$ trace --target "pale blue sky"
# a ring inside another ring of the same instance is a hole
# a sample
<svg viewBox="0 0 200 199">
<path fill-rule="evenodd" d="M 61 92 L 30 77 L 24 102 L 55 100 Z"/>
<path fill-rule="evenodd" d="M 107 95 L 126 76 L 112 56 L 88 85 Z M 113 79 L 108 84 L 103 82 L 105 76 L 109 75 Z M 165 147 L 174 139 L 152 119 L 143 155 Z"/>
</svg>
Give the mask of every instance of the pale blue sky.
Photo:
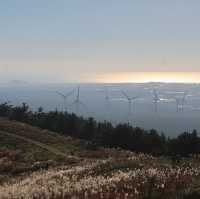
<svg viewBox="0 0 200 199">
<path fill-rule="evenodd" d="M 199 55 L 200 53 L 200 0 L 104 0 L 7 0 L 0 3 L 0 76 L 1 80 L 20 79 L 35 81 L 95 81 L 96 77 L 106 74 L 115 73 L 126 73 L 138 71 L 146 72 L 147 71 L 200 71 Z"/>
</svg>

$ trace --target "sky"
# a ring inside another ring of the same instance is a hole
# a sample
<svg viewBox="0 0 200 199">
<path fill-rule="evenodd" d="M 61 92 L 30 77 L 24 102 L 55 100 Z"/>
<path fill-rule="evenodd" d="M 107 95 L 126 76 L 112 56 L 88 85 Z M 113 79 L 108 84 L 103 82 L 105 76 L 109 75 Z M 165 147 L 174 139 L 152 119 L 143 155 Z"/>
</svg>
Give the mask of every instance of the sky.
<svg viewBox="0 0 200 199">
<path fill-rule="evenodd" d="M 67 0 L 7 0 L 0 3 L 0 81 L 9 81 L 15 79 L 30 81 L 53 82 L 146 82 L 150 81 L 181 82 L 200 82 L 200 64 L 199 60 L 200 48 L 200 0 L 129 0 L 75 0 L 71 1 Z"/>
</svg>

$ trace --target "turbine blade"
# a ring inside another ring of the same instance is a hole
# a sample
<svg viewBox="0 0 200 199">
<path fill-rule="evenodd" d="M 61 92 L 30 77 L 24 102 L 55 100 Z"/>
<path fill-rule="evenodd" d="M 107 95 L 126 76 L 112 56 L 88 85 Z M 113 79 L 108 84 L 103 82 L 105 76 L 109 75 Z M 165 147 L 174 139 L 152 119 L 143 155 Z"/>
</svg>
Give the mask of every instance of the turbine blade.
<svg viewBox="0 0 200 199">
<path fill-rule="evenodd" d="M 77 91 L 77 100 L 79 100 L 80 96 L 80 86 L 78 86 Z"/>
<path fill-rule="evenodd" d="M 73 90 L 69 92 L 65 95 L 66 97 L 66 98 L 70 96 L 74 93 L 74 88 Z"/>
<path fill-rule="evenodd" d="M 174 102 L 174 99 L 168 98 L 161 98 L 160 101 L 163 102 Z"/>
<path fill-rule="evenodd" d="M 108 101 L 129 101 L 127 99 L 121 98 L 113 98 Z"/>
<path fill-rule="evenodd" d="M 126 98 L 129 100 L 131 99 L 129 97 L 122 89 L 121 92 L 125 97 Z"/>
<path fill-rule="evenodd" d="M 66 98 L 66 96 L 60 92 L 56 91 L 55 93 L 56 93 L 61 96 L 61 97 Z"/>
<path fill-rule="evenodd" d="M 186 99 L 186 98 L 188 95 L 188 91 L 185 91 L 183 96 L 182 101 L 183 104 L 187 102 Z"/>
<path fill-rule="evenodd" d="M 136 97 L 132 97 L 131 100 L 135 100 L 139 98 L 139 96 L 134 96 Z"/>
</svg>

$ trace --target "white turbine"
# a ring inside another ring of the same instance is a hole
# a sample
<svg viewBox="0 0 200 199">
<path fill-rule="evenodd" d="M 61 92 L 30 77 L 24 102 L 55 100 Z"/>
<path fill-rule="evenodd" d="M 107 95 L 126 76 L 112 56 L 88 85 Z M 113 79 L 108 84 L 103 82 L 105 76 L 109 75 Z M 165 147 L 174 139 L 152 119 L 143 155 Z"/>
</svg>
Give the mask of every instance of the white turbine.
<svg viewBox="0 0 200 199">
<path fill-rule="evenodd" d="M 110 120 L 111 108 L 111 101 L 115 100 L 113 98 L 112 100 L 109 92 L 108 87 L 107 85 L 104 85 L 104 87 L 100 89 L 97 89 L 98 92 L 102 92 L 100 93 L 103 94 L 104 101 L 103 105 L 105 109 L 105 118 L 106 120 Z"/>
<path fill-rule="evenodd" d="M 106 86 L 104 91 L 105 93 L 105 107 L 107 112 L 111 111 L 110 110 L 110 97 L 109 92 L 107 87 Z"/>
<path fill-rule="evenodd" d="M 183 97 L 181 101 L 182 107 L 182 111 L 184 111 L 184 107 L 187 102 L 186 97 L 187 99 L 188 93 L 186 90 L 183 95 Z"/>
<path fill-rule="evenodd" d="M 71 91 L 65 94 L 62 93 L 57 91 L 54 93 L 57 93 L 63 100 L 63 112 L 66 112 L 68 110 L 66 109 L 67 103 L 67 98 L 71 96 L 74 92 L 74 90 Z"/>
<path fill-rule="evenodd" d="M 156 89 L 153 89 L 153 102 L 155 107 L 155 111 L 157 114 L 158 110 L 158 104 L 160 100 L 159 96 Z"/>
<path fill-rule="evenodd" d="M 184 92 L 182 97 L 176 97 L 174 98 L 176 102 L 176 108 L 177 112 L 182 111 L 183 112 L 184 111 L 184 107 L 186 103 L 186 98 L 188 94 L 188 92 L 186 91 Z"/>
<path fill-rule="evenodd" d="M 81 107 L 87 110 L 87 106 L 80 100 L 80 86 L 78 86 L 77 91 L 77 95 L 75 100 L 72 104 L 72 106 L 75 105 L 76 113 L 77 114 L 79 114 L 80 108 Z"/>
<path fill-rule="evenodd" d="M 181 105 L 181 99 L 177 97 L 175 97 L 176 105 L 176 111 L 179 112 L 179 110 L 182 110 Z"/>
<path fill-rule="evenodd" d="M 131 97 L 126 93 L 122 90 L 121 91 L 121 92 L 125 98 L 128 103 L 128 121 L 129 123 L 132 115 L 132 106 L 136 99 L 138 99 L 138 96 L 132 97 Z"/>
</svg>

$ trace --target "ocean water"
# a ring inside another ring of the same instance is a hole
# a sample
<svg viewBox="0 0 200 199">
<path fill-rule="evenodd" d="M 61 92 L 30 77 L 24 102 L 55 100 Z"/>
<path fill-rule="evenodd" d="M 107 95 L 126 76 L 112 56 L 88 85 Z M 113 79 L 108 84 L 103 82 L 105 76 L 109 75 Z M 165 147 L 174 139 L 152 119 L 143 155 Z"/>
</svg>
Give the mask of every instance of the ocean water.
<svg viewBox="0 0 200 199">
<path fill-rule="evenodd" d="M 70 112 L 74 112 L 85 117 L 93 117 L 98 121 L 108 120 L 114 124 L 128 122 L 134 126 L 138 126 L 147 129 L 153 128 L 165 133 L 168 136 L 174 136 L 185 131 L 191 131 L 194 129 L 200 130 L 200 84 L 183 84 L 151 83 L 137 84 L 133 83 L 127 84 L 66 84 L 62 83 L 36 84 L 32 84 L 24 82 L 12 82 L 0 85 L 0 102 L 9 101 L 11 104 L 18 105 L 24 102 L 28 103 L 32 110 L 37 110 L 41 105 L 44 109 L 44 111 L 48 111 L 57 109 L 61 111 L 66 110 Z M 64 104 L 64 100 L 57 92 L 66 94 L 72 91 L 74 92 L 67 98 Z M 155 91 L 159 100 L 157 104 L 157 112 L 156 112 L 154 100 L 155 96 Z M 78 92 L 78 86 L 80 86 L 80 95 L 79 97 L 80 103 L 75 103 Z M 183 110 L 180 110 L 184 94 L 186 95 L 184 102 Z M 131 105 L 128 102 L 127 98 L 136 98 Z M 179 110 L 177 113 L 177 105 L 176 100 L 179 101 Z"/>
</svg>

